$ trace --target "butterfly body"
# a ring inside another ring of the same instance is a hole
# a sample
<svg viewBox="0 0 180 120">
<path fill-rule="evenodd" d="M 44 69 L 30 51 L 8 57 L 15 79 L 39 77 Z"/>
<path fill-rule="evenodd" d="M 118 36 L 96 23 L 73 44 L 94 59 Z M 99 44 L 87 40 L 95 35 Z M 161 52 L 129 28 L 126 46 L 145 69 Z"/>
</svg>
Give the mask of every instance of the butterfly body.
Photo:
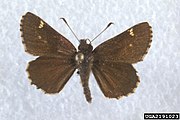
<svg viewBox="0 0 180 120">
<path fill-rule="evenodd" d="M 80 41 L 80 45 L 78 47 L 78 51 L 75 58 L 77 64 L 77 68 L 79 72 L 81 80 L 81 81 L 84 91 L 85 96 L 87 101 L 90 102 L 91 102 L 91 95 L 89 87 L 89 77 L 91 69 L 93 63 L 93 59 L 92 52 L 93 48 L 91 44 L 87 44 L 87 40 L 83 39 L 81 40 Z"/>
<path fill-rule="evenodd" d="M 39 56 L 38 58 L 30 62 L 27 68 L 27 71 L 32 84 L 33 84 L 47 93 L 59 93 L 64 87 L 76 69 L 78 69 L 80 75 L 81 81 L 86 99 L 90 103 L 92 98 L 89 87 L 89 78 L 91 70 L 101 90 L 106 97 L 119 99 L 120 97 L 129 95 L 129 94 L 134 92 L 135 89 L 140 81 L 136 71 L 132 65 L 133 64 L 143 60 L 144 55 L 146 54 L 151 42 L 152 34 L 151 28 L 147 22 L 143 22 L 136 25 L 132 27 L 120 34 L 104 42 L 98 46 L 93 50 L 91 43 L 87 44 L 88 40 L 84 39 L 80 40 L 80 44 L 77 51 L 71 42 L 62 35 L 55 30 L 39 17 L 32 13 L 28 12 L 22 18 L 20 26 L 21 26 L 20 30 L 22 34 L 23 41 L 22 41 L 25 46 L 25 51 L 35 56 Z"/>
</svg>

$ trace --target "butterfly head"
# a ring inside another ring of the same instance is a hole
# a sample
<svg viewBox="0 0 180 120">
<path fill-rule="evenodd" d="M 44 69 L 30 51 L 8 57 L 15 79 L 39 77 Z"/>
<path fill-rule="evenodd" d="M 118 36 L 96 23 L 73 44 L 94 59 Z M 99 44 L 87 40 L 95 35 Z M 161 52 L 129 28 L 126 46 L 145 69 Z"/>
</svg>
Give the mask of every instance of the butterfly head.
<svg viewBox="0 0 180 120">
<path fill-rule="evenodd" d="M 91 52 L 93 49 L 93 45 L 92 47 L 91 43 L 89 39 L 81 39 L 80 41 L 80 45 L 78 46 L 78 50 L 84 52 Z"/>
</svg>

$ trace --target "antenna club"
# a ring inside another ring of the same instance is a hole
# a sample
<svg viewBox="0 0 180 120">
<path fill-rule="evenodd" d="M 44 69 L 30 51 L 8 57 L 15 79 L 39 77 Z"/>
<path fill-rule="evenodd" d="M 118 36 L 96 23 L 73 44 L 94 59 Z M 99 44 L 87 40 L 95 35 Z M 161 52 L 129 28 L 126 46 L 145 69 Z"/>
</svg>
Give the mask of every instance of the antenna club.
<svg viewBox="0 0 180 120">
<path fill-rule="evenodd" d="M 115 23 L 111 22 L 106 26 L 107 27 L 103 29 L 97 36 L 93 38 L 91 42 L 92 42 L 98 37 L 109 27 L 111 27 L 109 26 Z"/>
<path fill-rule="evenodd" d="M 68 24 L 66 20 L 64 19 L 66 18 L 59 18 L 61 19 L 67 24 Z"/>
<path fill-rule="evenodd" d="M 111 22 L 106 26 L 108 27 L 113 24 L 115 23 Z"/>
</svg>

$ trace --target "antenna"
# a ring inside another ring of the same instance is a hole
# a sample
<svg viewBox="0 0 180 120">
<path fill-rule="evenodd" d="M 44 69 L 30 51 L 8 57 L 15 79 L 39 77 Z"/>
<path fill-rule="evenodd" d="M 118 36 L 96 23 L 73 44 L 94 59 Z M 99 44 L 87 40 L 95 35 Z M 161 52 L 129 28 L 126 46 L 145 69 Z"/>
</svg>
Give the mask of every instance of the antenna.
<svg viewBox="0 0 180 120">
<path fill-rule="evenodd" d="M 114 24 L 115 23 L 111 22 L 105 27 L 107 28 L 103 29 L 94 39 L 93 38 L 91 42 L 92 42 L 103 33 L 106 29 L 110 27 L 110 25 Z"/>
<path fill-rule="evenodd" d="M 65 19 L 66 18 L 59 18 L 62 19 L 71 31 L 78 41 L 80 42 L 80 41 L 76 35 L 71 28 Z"/>
</svg>

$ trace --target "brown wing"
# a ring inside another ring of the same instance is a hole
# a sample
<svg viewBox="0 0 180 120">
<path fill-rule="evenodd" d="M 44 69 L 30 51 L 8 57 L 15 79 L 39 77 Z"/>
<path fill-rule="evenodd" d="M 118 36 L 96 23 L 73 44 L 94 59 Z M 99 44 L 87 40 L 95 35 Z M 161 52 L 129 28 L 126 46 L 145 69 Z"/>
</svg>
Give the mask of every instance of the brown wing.
<svg viewBox="0 0 180 120">
<path fill-rule="evenodd" d="M 28 65 L 27 72 L 29 73 L 29 77 L 32 81 L 32 84 L 34 84 L 38 87 L 36 88 L 40 88 L 43 90 L 47 93 L 57 93 L 62 90 L 62 89 L 73 73 L 75 69 L 75 64 L 70 59 L 70 57 L 63 57 L 62 59 L 55 57 L 40 57 L 35 60 L 30 62 L 29 63 L 29 67 Z"/>
<path fill-rule="evenodd" d="M 132 65 L 127 63 L 112 63 L 96 61 L 92 68 L 92 71 L 101 90 L 106 97 L 113 98 L 117 98 L 117 99 L 121 97 L 122 96 L 126 96 L 130 93 L 133 93 L 135 88 L 136 88 L 139 81 L 139 79 L 137 75 L 136 76 L 136 72 Z"/>
<path fill-rule="evenodd" d="M 147 22 L 143 22 L 134 26 L 120 34 L 112 38 L 101 44 L 93 51 L 94 56 L 95 60 L 96 58 L 105 61 L 117 62 L 130 63 L 135 63 L 139 61 L 143 60 L 143 56 L 146 54 L 151 42 L 152 34 L 151 28 Z"/>
<path fill-rule="evenodd" d="M 57 32 L 44 21 L 41 18 L 29 12 L 27 14 L 22 17 L 21 24 L 21 29 L 23 40 L 23 42 L 26 48 L 26 52 L 36 56 L 41 56 L 35 60 L 30 62 L 27 71 L 29 73 L 29 77 L 32 81 L 32 84 L 34 84 L 39 88 L 43 89 L 46 93 L 56 93 L 60 91 L 64 86 L 71 76 L 75 70 L 74 57 L 76 50 L 75 48 L 67 39 Z"/>
<path fill-rule="evenodd" d="M 22 17 L 21 23 L 21 27 L 20 31 L 22 32 L 23 42 L 26 48 L 26 52 L 36 56 L 55 56 L 60 55 L 60 56 L 74 53 L 76 50 L 74 46 L 63 36 L 57 32 L 44 21 L 40 18 L 32 13 L 28 12 L 27 14 Z"/>
</svg>

